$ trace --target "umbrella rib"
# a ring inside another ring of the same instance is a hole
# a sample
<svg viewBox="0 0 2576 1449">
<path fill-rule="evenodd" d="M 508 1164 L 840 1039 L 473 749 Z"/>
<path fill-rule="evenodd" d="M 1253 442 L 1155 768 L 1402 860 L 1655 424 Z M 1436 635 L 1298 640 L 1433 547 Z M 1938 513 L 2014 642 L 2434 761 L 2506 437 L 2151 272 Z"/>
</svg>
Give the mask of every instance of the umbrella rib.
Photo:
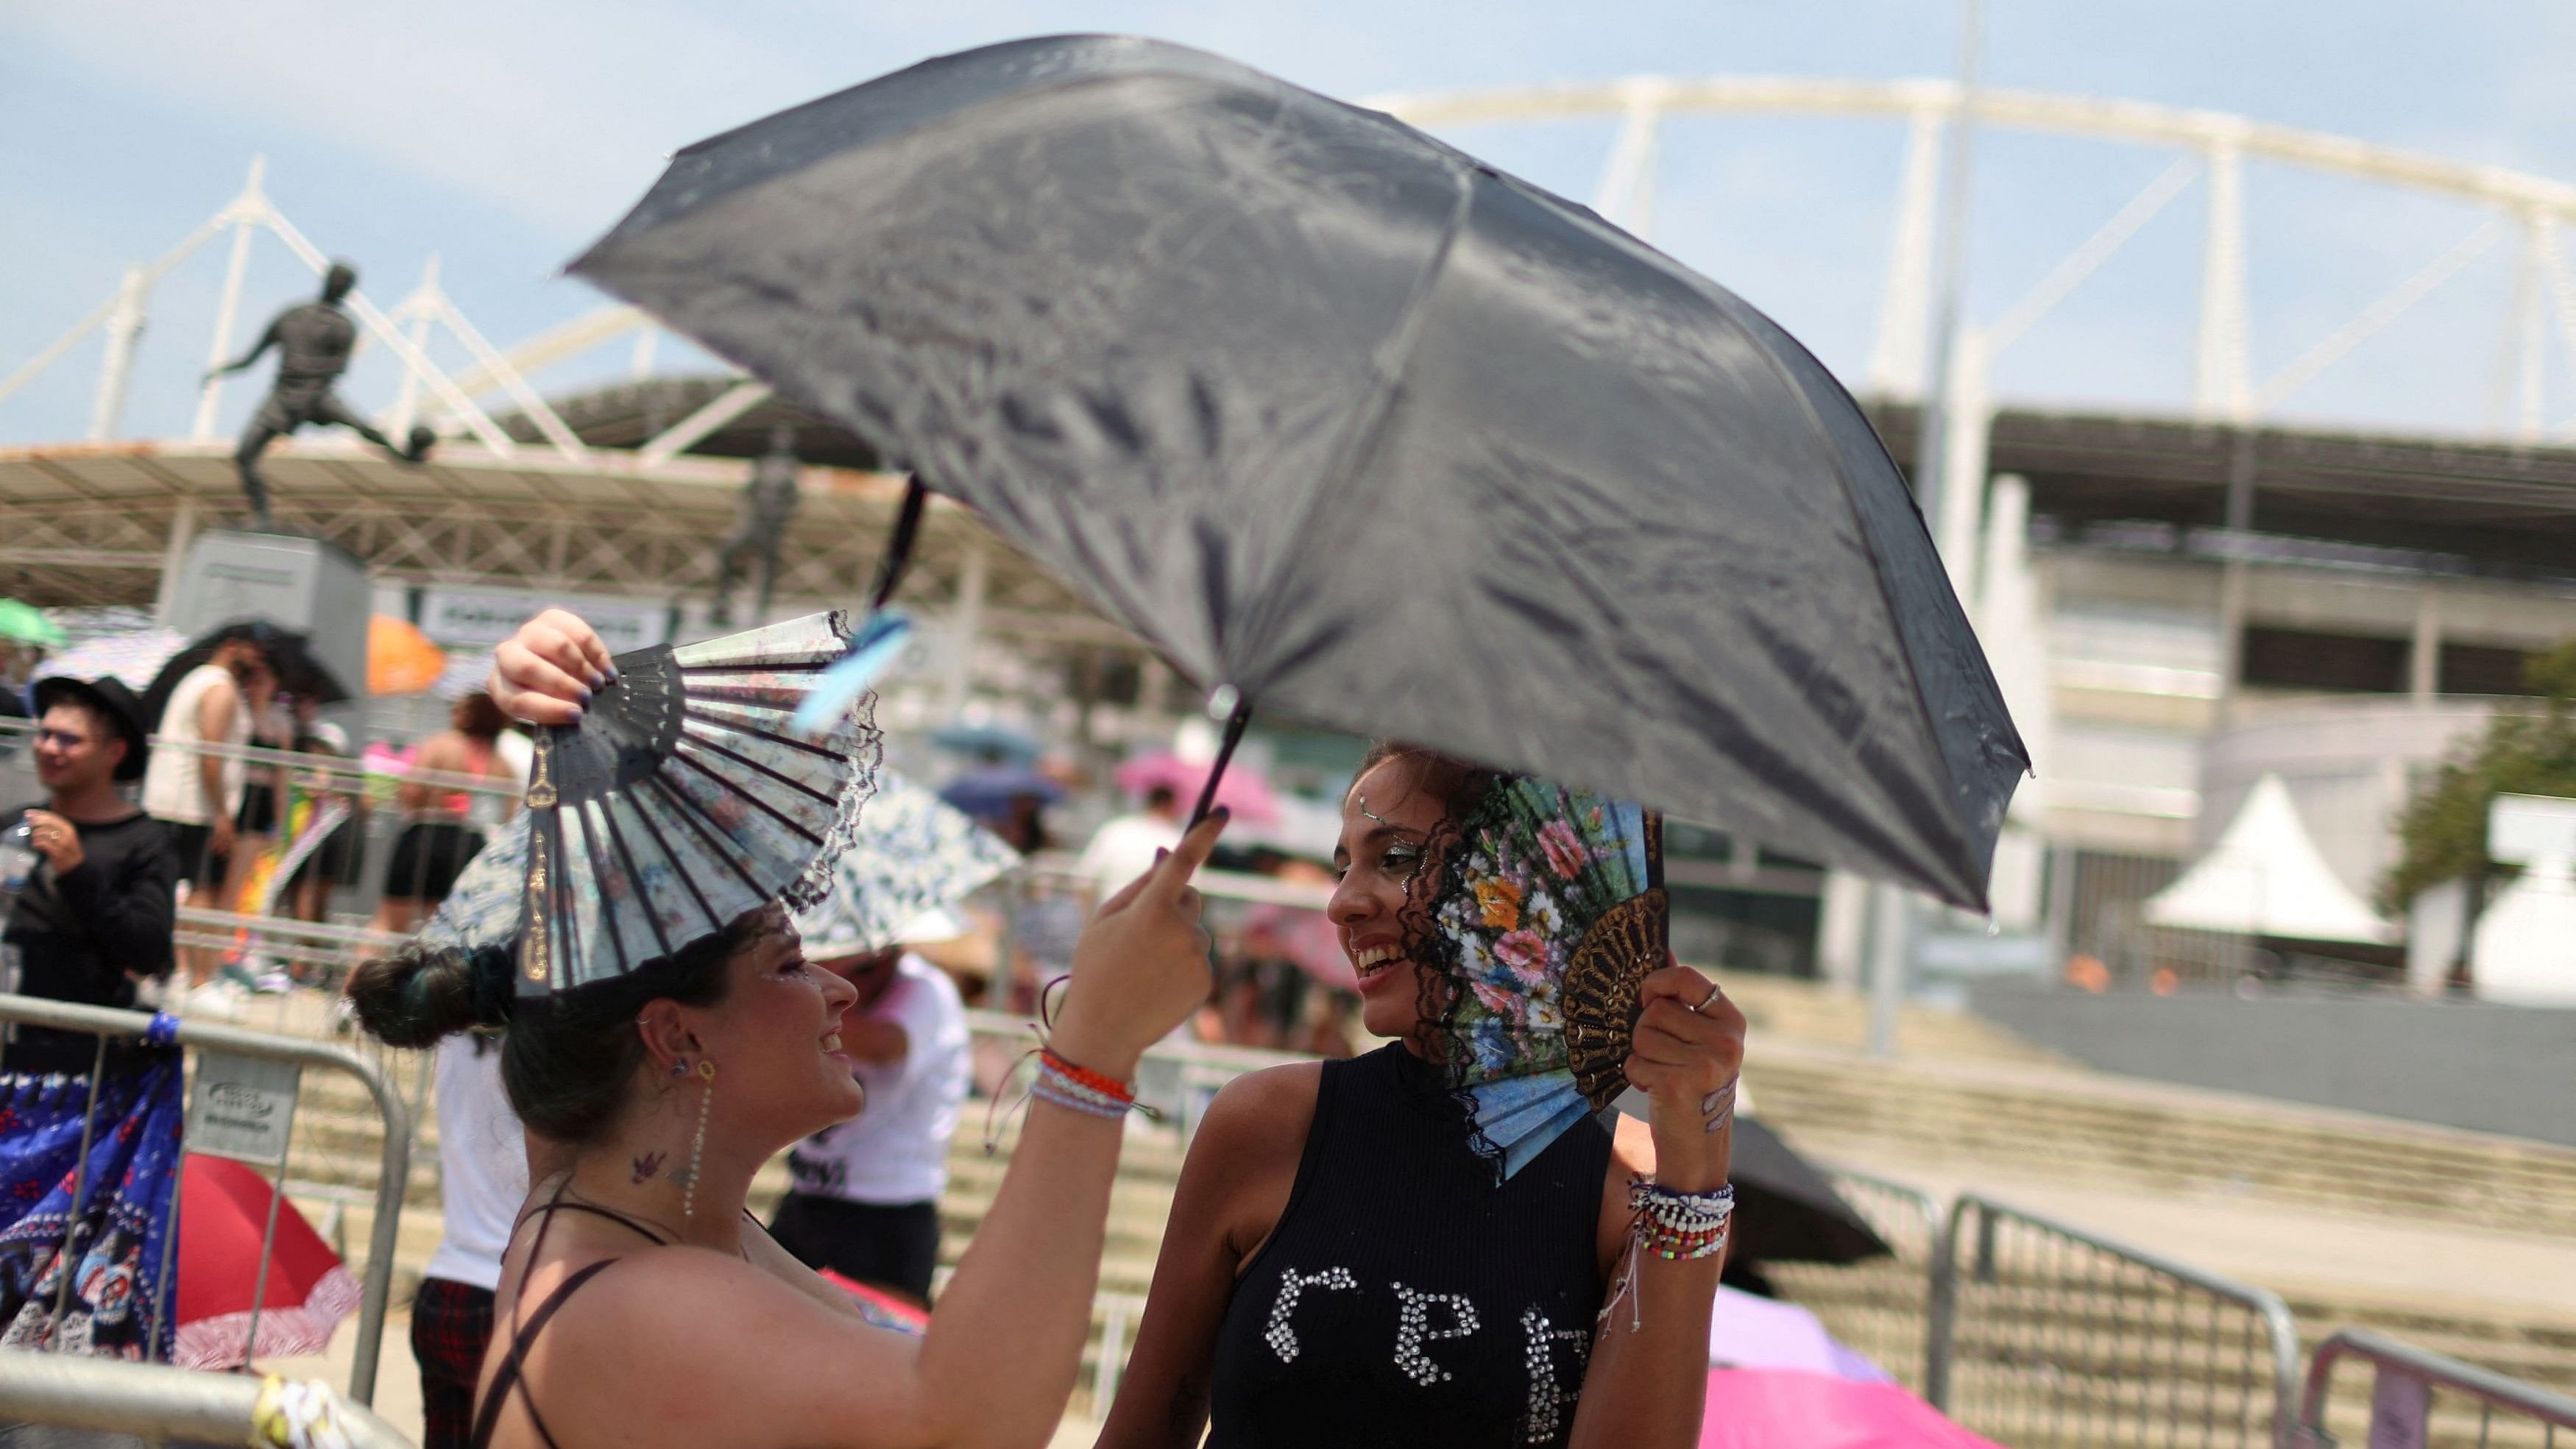
<svg viewBox="0 0 2576 1449">
<path fill-rule="evenodd" d="M 624 865 L 628 878 L 641 892 L 643 877 L 617 823 L 616 814 L 607 804 L 600 804 L 598 808 L 612 847 Z M 673 955 L 673 949 L 656 912 L 649 901 L 642 901 L 641 911 L 663 957 Z"/>
<path fill-rule="evenodd" d="M 720 826 L 710 818 L 700 819 L 704 812 L 694 801 L 656 776 L 647 776 L 645 781 L 671 800 L 677 816 L 699 834 L 719 861 L 732 871 L 755 896 L 767 897 L 767 893 L 740 862 L 734 859 Z"/>
<path fill-rule="evenodd" d="M 1426 307 L 1468 222 L 1477 194 L 1476 171 L 1452 165 L 1451 173 L 1456 192 L 1449 217 L 1436 247 L 1412 283 L 1395 324 L 1372 353 L 1371 366 L 1378 384 L 1373 394 L 1336 443 L 1333 454 L 1288 536 L 1294 545 L 1279 552 L 1280 563 L 1253 589 L 1241 636 L 1258 640 L 1270 626 L 1277 576 L 1309 552 L 1314 521 L 1327 515 L 1327 501 L 1338 503 L 1361 461 L 1374 452 L 1401 390 L 1401 376 L 1423 330 Z M 1220 640 L 1220 653 L 1232 654 L 1225 641 Z"/>
<path fill-rule="evenodd" d="M 672 865 L 675 876 L 681 881 L 707 921 L 711 930 L 721 930 L 724 923 L 719 919 L 679 857 L 662 834 L 649 813 L 638 808 L 636 818 L 664 859 Z"/>
<path fill-rule="evenodd" d="M 621 972 L 639 963 L 630 960 L 623 946 L 622 934 L 614 920 L 615 904 L 606 887 L 609 871 L 589 814 L 596 802 L 585 802 L 576 808 L 583 827 L 584 847 L 593 872 L 593 886 L 599 905 L 600 915 Z"/>
</svg>

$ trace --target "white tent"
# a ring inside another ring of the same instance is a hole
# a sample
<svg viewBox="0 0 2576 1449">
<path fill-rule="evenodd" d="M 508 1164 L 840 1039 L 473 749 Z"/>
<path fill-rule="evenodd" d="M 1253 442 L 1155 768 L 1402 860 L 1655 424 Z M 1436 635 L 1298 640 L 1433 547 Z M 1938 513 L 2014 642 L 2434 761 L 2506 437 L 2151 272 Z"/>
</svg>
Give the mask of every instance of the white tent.
<svg viewBox="0 0 2576 1449">
<path fill-rule="evenodd" d="M 2174 883 L 2145 902 L 2144 917 L 2152 925 L 2302 940 L 2383 944 L 2398 940 L 2400 931 L 2381 918 L 2332 871 L 2305 828 L 2285 785 L 2277 775 L 2262 776 L 2215 846 Z"/>
</svg>

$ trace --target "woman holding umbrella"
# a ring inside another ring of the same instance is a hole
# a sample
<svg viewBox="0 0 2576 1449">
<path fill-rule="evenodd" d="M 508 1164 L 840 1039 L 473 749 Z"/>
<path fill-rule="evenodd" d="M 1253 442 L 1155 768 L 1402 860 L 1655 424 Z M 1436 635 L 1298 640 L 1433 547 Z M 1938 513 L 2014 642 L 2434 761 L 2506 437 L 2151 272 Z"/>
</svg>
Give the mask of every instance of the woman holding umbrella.
<svg viewBox="0 0 2576 1449">
<path fill-rule="evenodd" d="M 1664 1229 L 1671 1202 L 1721 1197 L 1728 1170 L 1731 1089 L 1742 1055 L 1744 1019 L 1699 973 L 1670 964 L 1637 983 L 1638 1019 L 1623 1074 L 1653 1101 L 1651 1128 L 1625 1117 L 1608 1130 L 1581 1103 L 1520 1113 L 1511 1058 L 1532 1054 L 1576 1009 L 1547 983 L 1514 1002 L 1514 985 L 1565 956 L 1544 939 L 1575 909 L 1566 876 L 1552 877 L 1553 896 L 1500 879 L 1469 881 L 1459 822 L 1498 777 L 1424 752 L 1383 745 L 1367 759 L 1345 801 L 1331 914 L 1358 977 L 1365 1025 L 1400 1042 L 1358 1059 L 1278 1067 L 1237 1079 L 1209 1107 L 1186 1160 L 1132 1360 L 1100 1443 L 1125 1449 L 1195 1444 L 1206 1427 L 1212 1447 L 1328 1443 L 1690 1445 L 1699 1434 L 1709 1321 L 1724 1233 L 1686 1245 Z M 1535 831 L 1548 859 L 1565 863 L 1598 840 L 1600 811 L 1579 805 Z M 1473 1112 L 1460 1113 L 1460 1062 L 1500 1065 Z M 1470 1027 L 1451 1006 L 1461 991 L 1517 1012 Z M 1480 927 L 1508 927 L 1488 945 L 1456 925 L 1460 908 Z M 1482 950 L 1508 968 L 1479 975 L 1471 956 Z M 1648 1179 L 1676 1196 L 1656 1201 L 1633 1185 Z"/>
<path fill-rule="evenodd" d="M 718 931 L 621 972 L 515 999 L 501 1069 L 539 1168 L 498 1289 L 501 1323 L 484 1366 L 474 1443 L 506 1449 L 614 1444 L 1043 1445 L 1056 1430 L 1084 1344 L 1128 1087 L 1142 1051 L 1204 999 L 1207 943 L 1189 881 L 1224 825 L 1216 818 L 1109 903 L 1084 934 L 1041 1088 L 982 1233 L 918 1339 L 867 1324 L 844 1294 L 795 1262 L 759 1231 L 742 1207 L 754 1172 L 788 1144 L 856 1113 L 861 1099 L 836 1030 L 852 989 L 807 965 L 782 907 L 755 907 Z M 368 1029 L 387 1042 L 417 1045 L 466 1028 L 531 965 L 542 978 L 561 938 L 539 917 L 492 981 L 485 952 L 434 949 L 439 920 L 404 955 L 363 965 L 350 989 Z M 573 616 L 549 611 L 497 652 L 496 697 L 516 717 L 561 727 L 604 714 L 625 691 L 596 635 Z M 541 737 L 537 784 L 551 790 L 545 768 L 585 743 L 578 731 L 554 728 Z M 566 856 L 564 886 L 581 895 L 606 889 L 605 866 Z M 524 843 L 554 826 L 534 787 Z M 710 876 L 688 888 L 712 896 L 724 885 Z M 460 881 L 452 910 L 476 894 Z"/>
</svg>

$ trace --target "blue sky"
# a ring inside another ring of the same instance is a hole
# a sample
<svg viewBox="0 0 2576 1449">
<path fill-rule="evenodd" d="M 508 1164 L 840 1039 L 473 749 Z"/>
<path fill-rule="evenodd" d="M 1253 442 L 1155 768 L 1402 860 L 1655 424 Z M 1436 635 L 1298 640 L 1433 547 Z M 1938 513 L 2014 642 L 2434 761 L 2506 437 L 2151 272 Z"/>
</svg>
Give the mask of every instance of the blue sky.
<svg viewBox="0 0 2576 1449">
<path fill-rule="evenodd" d="M 1027 34 L 1114 29 L 1202 45 L 1342 97 L 1661 73 L 1875 78 L 1947 74 L 1956 13 L 1947 0 L 1784 3 L 1405 3 L 1359 0 L 828 5 L 809 0 L 446 0 L 434 7 L 309 0 L 83 0 L 0 12 L 0 375 L 112 293 L 124 266 L 158 256 L 232 195 L 252 153 L 268 156 L 271 196 L 323 249 L 359 261 L 369 293 L 389 305 L 437 252 L 448 289 L 483 331 L 504 345 L 602 300 L 554 270 L 643 192 L 670 151 L 701 136 L 933 54 Z M 1993 84 L 2198 106 L 2576 181 L 2576 8 L 2524 0 L 2232 0 L 1989 0 L 1987 70 Z M 1876 122 L 1691 117 L 1663 133 L 1656 242 L 1777 315 L 1855 383 L 1870 352 L 1903 136 Z M 2254 373 L 2266 377 L 2477 227 L 2477 213 L 2404 193 L 2257 167 L 2247 175 Z M 1999 364 L 1998 393 L 2014 400 L 2176 411 L 2187 401 L 2203 192 L 2194 187 Z M 2379 427 L 2476 431 L 2490 420 L 2514 274 L 2513 247 L 2501 245 L 2286 405 L 2287 415 Z M 2169 153 L 2044 137 L 1993 136 L 1980 144 L 1968 314 L 1990 321 L 2166 166 Z M 185 432 L 223 261 L 209 248 L 158 289 L 125 424 L 131 435 Z M 1606 122 L 1478 126 L 1449 138 L 1543 185 L 1589 198 L 1612 136 Z M 96 343 L 0 405 L 0 442 L 76 438 L 86 424 Z M 274 244 L 261 245 L 237 338 L 310 282 Z M 2576 357 L 2551 336 L 2550 422 L 2576 415 Z M 380 407 L 392 385 L 381 357 L 351 381 L 354 401 Z M 621 364 L 606 353 L 542 381 L 561 386 Z M 222 424 L 230 432 L 253 400 L 235 387 Z"/>
</svg>

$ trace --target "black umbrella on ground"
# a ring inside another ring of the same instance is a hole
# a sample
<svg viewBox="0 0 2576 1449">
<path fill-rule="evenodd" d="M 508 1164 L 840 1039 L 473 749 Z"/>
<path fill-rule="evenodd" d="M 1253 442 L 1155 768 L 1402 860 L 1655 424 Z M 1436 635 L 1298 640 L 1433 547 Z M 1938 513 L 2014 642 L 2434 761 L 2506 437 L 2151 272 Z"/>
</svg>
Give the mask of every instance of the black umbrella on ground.
<svg viewBox="0 0 2576 1449">
<path fill-rule="evenodd" d="M 1014 42 L 930 61 L 695 145 L 574 269 L 873 441 L 923 483 L 973 505 L 994 528 L 1211 686 L 1238 733 L 1251 704 L 1343 729 L 1397 736 L 1726 825 L 1772 847 L 1979 904 L 1996 828 L 2027 759 L 1902 479 L 1854 401 L 1796 341 L 1744 302 L 1589 213 L 1396 122 L 1199 52 L 1133 38 L 1073 37 Z"/>
<path fill-rule="evenodd" d="M 1728 1261 L 1750 1265 L 1791 1261 L 1843 1264 L 1890 1254 L 1890 1247 L 1840 1195 L 1825 1174 L 1802 1157 L 1767 1126 L 1748 1116 L 1734 1119 L 1728 1177 L 1737 1195 L 1729 1235 Z"/>
<path fill-rule="evenodd" d="M 339 703 L 351 696 L 330 668 L 311 653 L 307 636 L 263 620 L 234 620 L 196 639 L 162 666 L 141 698 L 142 716 L 148 727 L 156 730 L 172 693 L 189 672 L 210 661 L 219 646 L 237 638 L 247 638 L 259 645 L 284 692 L 322 704 Z"/>
</svg>

